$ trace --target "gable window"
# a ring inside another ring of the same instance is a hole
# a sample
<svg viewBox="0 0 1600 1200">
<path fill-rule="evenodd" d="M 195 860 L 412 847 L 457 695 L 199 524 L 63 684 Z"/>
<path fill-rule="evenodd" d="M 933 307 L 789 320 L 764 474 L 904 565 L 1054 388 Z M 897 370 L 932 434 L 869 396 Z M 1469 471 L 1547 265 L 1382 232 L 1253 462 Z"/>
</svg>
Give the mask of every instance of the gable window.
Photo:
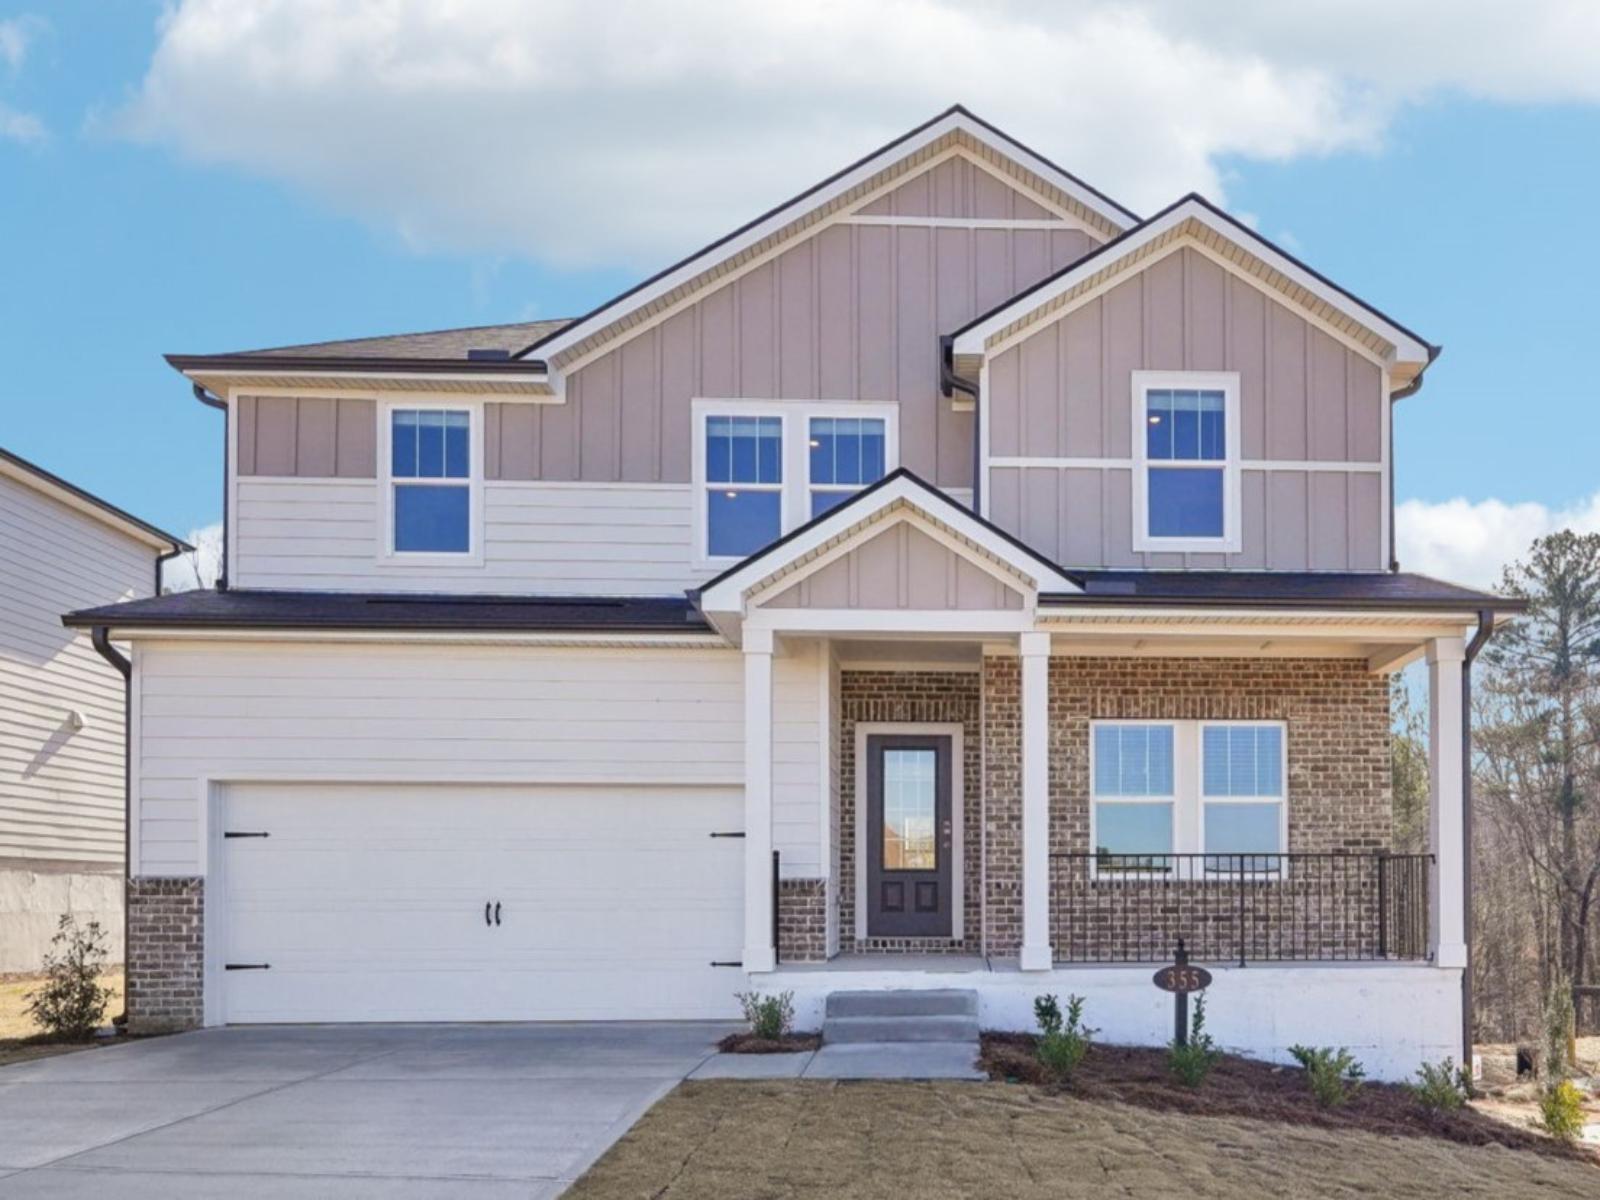
<svg viewBox="0 0 1600 1200">
<path fill-rule="evenodd" d="M 1255 872 L 1281 872 L 1287 831 L 1285 727 L 1281 722 L 1209 721 L 1136 722 L 1110 720 L 1091 723 L 1091 843 L 1101 871 L 1169 871 L 1176 866 L 1170 855 L 1196 855 L 1178 868 L 1187 878 L 1204 871 L 1237 871 L 1242 863 Z"/>
<path fill-rule="evenodd" d="M 1219 372 L 1133 372 L 1133 395 L 1135 463 L 1134 534 L 1135 550 L 1230 551 L 1239 549 L 1238 375 Z"/>
<path fill-rule="evenodd" d="M 457 408 L 396 408 L 389 410 L 389 473 L 390 547 L 395 555 L 429 554 L 464 555 L 472 553 L 473 471 L 471 411 Z"/>
<path fill-rule="evenodd" d="M 875 403 L 696 400 L 693 406 L 695 423 L 694 464 L 698 555 L 706 563 L 734 561 L 756 552 L 794 528 L 833 509 L 856 492 L 882 478 L 893 467 L 896 454 L 895 405 Z"/>
</svg>

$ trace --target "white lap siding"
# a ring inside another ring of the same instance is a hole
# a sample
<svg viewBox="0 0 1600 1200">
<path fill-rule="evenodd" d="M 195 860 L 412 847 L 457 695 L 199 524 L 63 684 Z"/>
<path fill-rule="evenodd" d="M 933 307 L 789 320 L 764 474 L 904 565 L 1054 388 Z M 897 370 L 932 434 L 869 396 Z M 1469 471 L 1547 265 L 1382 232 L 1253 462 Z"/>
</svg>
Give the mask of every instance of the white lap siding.
<svg viewBox="0 0 1600 1200">
<path fill-rule="evenodd" d="M 123 680 L 92 648 L 88 635 L 64 629 L 60 619 L 64 611 L 148 595 L 153 587 L 154 550 L 53 499 L 0 476 L 0 858 L 116 865 L 122 856 Z M 70 713 L 82 715 L 82 728 L 74 727 Z"/>
<path fill-rule="evenodd" d="M 470 781 L 737 785 L 743 783 L 742 664 L 737 651 L 717 649 L 581 648 L 476 645 L 147 641 L 137 646 L 135 874 L 150 876 L 204 875 L 202 781 L 256 780 Z M 814 656 L 780 657 L 775 670 L 775 832 L 787 874 L 819 874 L 818 670 Z"/>
</svg>

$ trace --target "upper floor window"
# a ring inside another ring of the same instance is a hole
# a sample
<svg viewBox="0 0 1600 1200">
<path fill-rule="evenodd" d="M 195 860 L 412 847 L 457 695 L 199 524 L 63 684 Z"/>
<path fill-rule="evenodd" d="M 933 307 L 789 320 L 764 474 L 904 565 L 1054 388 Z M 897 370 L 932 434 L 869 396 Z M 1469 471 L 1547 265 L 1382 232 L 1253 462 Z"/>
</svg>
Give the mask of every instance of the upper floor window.
<svg viewBox="0 0 1600 1200">
<path fill-rule="evenodd" d="M 467 409 L 390 409 L 390 490 L 391 548 L 395 554 L 469 554 L 472 549 L 472 416 Z"/>
<path fill-rule="evenodd" d="M 1135 463 L 1135 550 L 1232 551 L 1239 550 L 1238 375 L 1218 372 L 1133 372 L 1133 391 Z"/>
<path fill-rule="evenodd" d="M 896 453 L 895 406 L 891 404 L 702 400 L 694 402 L 696 432 L 694 463 L 699 556 L 703 560 L 734 560 L 755 553 L 793 528 L 830 510 L 861 489 L 882 478 L 893 465 Z"/>
</svg>

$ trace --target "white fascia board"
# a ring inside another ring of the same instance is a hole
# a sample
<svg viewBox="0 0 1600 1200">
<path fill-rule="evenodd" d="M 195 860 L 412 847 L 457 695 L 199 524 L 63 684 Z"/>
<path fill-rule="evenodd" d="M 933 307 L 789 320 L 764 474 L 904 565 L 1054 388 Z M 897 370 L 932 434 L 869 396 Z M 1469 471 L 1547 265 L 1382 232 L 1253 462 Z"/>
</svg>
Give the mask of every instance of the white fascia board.
<svg viewBox="0 0 1600 1200">
<path fill-rule="evenodd" d="M 1047 180 L 1120 231 L 1132 227 L 1131 215 L 1103 199 L 1060 170 L 1008 138 L 998 137 L 992 130 L 959 110 L 943 116 L 915 133 L 891 144 L 818 190 L 807 192 L 728 240 L 713 244 L 642 288 L 626 294 L 537 345 L 538 357 L 549 360 L 631 311 L 644 307 L 705 271 L 715 263 L 733 257 L 777 232 L 808 212 L 825 205 L 888 167 L 953 132 L 960 131 Z M 519 357 L 532 356 L 532 347 Z"/>
<path fill-rule="evenodd" d="M 886 508 L 902 502 L 976 544 L 1034 584 L 1035 590 L 1077 594 L 1081 589 L 1046 560 L 1024 550 L 1002 537 L 948 498 L 903 474 L 875 490 L 868 505 L 846 503 L 778 548 L 778 553 L 766 552 L 726 576 L 700 594 L 700 610 L 705 613 L 743 614 L 743 594 L 787 564 L 814 552 Z M 860 532 L 868 538 L 877 531 L 869 527 Z"/>
<path fill-rule="evenodd" d="M 1187 199 L 1119 240 L 1108 244 L 1053 280 L 956 336 L 952 351 L 958 355 L 983 355 L 990 337 L 1105 268 L 1107 262 L 1126 256 L 1189 220 L 1195 220 L 1243 248 L 1310 293 L 1373 330 L 1396 347 L 1395 362 L 1425 365 L 1430 359 L 1430 348 L 1351 296 L 1327 284 L 1242 227 L 1225 222 L 1206 206 L 1195 199 Z"/>
<path fill-rule="evenodd" d="M 416 381 L 474 385 L 490 382 L 530 385 L 546 385 L 552 381 L 546 371 L 530 371 L 523 373 L 505 372 L 490 374 L 471 372 L 390 371 L 359 369 L 328 369 L 242 366 L 223 368 L 191 369 L 183 372 L 186 378 L 204 385 L 207 380 L 221 379 L 236 380 L 270 380 L 276 378 L 319 378 L 334 382 L 346 381 L 358 386 L 361 382 Z"/>
</svg>

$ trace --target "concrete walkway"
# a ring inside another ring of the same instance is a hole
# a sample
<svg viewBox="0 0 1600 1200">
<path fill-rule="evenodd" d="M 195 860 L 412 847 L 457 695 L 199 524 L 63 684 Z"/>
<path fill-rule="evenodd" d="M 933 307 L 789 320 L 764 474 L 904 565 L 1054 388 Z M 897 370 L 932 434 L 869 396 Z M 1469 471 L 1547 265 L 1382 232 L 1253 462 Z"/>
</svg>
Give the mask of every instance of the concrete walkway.
<svg viewBox="0 0 1600 1200">
<path fill-rule="evenodd" d="M 921 1080 L 983 1080 L 988 1076 L 975 1065 L 978 1051 L 975 1044 L 940 1042 L 904 1043 L 861 1043 L 825 1044 L 816 1051 L 779 1054 L 720 1054 L 707 1060 L 690 1075 L 690 1079 L 771 1079 L 775 1078 Z"/>
<path fill-rule="evenodd" d="M 0 1198 L 116 1197 L 121 1200 L 312 1200 L 503 1200 L 546 1200 L 559 1194 L 668 1090 L 710 1057 L 728 1024 L 259 1027 L 204 1031 L 86 1051 L 0 1068 Z"/>
</svg>

